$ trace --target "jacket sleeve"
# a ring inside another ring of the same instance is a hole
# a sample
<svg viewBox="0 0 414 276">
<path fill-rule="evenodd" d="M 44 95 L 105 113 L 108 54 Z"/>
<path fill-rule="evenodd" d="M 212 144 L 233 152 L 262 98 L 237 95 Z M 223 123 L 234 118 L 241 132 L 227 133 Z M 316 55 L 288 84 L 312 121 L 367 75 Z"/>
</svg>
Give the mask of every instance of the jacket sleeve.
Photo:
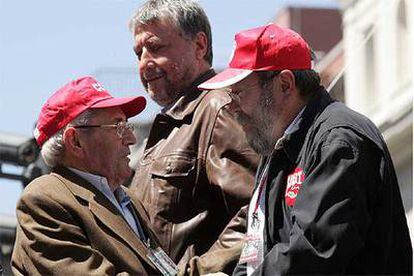
<svg viewBox="0 0 414 276">
<path fill-rule="evenodd" d="M 254 184 L 254 178 L 259 161 L 259 157 L 247 143 L 244 132 L 241 127 L 224 106 L 218 113 L 212 130 L 211 137 L 206 152 L 206 171 L 210 186 L 216 188 L 224 211 L 233 216 L 244 206 L 249 203 Z"/>
<path fill-rule="evenodd" d="M 192 275 L 201 275 L 209 273 L 219 272 L 223 271 L 230 274 L 237 263 L 243 246 L 244 237 L 246 230 L 246 214 L 247 206 L 244 206 L 230 222 L 221 235 L 219 239 L 206 253 L 201 256 L 197 256 L 192 258 L 187 265 L 187 274 Z"/>
<path fill-rule="evenodd" d="M 289 242 L 285 243 L 276 243 L 266 255 L 262 264 L 254 273 L 254 275 L 322 274 L 335 272 L 337 274 L 345 274 L 347 266 L 358 250 L 364 246 L 364 239 L 371 221 L 369 195 L 372 199 L 376 193 L 375 180 L 379 165 L 380 154 L 374 150 L 370 144 L 351 130 L 345 129 L 335 129 L 330 131 L 314 149 L 304 169 L 305 177 L 292 210 L 290 219 L 292 224 Z"/>
<path fill-rule="evenodd" d="M 210 139 L 205 152 L 205 164 L 207 177 L 210 184 L 211 190 L 215 191 L 215 208 L 228 215 L 230 219 L 218 239 L 206 253 L 199 257 L 195 257 L 186 265 L 191 268 L 186 271 L 191 275 L 221 271 L 232 274 L 231 273 L 237 263 L 242 247 L 242 243 L 246 230 L 246 208 L 241 207 L 248 205 L 254 184 L 254 177 L 259 160 L 258 156 L 248 145 L 241 127 L 234 119 L 230 113 L 223 106 L 217 114 L 211 133 Z"/>
<path fill-rule="evenodd" d="M 111 275 L 115 274 L 114 266 L 102 255 L 88 244 L 86 236 L 74 217 L 57 202 L 45 193 L 31 189 L 32 191 L 24 193 L 17 206 L 17 214 L 18 224 L 15 247 L 13 253 L 11 262 L 14 275 L 49 275 L 53 274 L 60 275 L 82 275 L 86 274 L 95 275 Z M 31 183 L 35 185 L 39 183 Z"/>
</svg>

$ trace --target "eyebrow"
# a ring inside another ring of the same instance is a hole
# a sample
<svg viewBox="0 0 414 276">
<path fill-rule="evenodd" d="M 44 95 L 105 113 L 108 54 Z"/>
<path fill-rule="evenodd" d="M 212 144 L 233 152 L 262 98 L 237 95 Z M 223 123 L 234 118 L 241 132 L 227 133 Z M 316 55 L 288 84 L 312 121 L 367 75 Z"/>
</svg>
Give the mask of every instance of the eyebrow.
<svg viewBox="0 0 414 276">
<path fill-rule="evenodd" d="M 123 121 L 127 122 L 128 120 L 129 119 L 125 117 L 125 118 L 121 116 L 118 116 L 113 118 L 109 121 L 117 123 Z"/>
</svg>

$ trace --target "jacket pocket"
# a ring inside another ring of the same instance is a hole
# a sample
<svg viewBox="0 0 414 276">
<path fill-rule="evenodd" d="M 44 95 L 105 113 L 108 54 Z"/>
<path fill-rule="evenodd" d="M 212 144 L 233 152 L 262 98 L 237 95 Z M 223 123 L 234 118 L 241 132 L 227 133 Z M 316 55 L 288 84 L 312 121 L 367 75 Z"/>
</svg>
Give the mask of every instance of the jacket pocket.
<svg viewBox="0 0 414 276">
<path fill-rule="evenodd" d="M 191 172 L 195 169 L 196 159 L 193 155 L 186 153 L 177 153 L 158 157 L 152 164 L 151 173 L 154 176 L 165 178 L 176 177 L 185 177 L 189 176 Z"/>
<path fill-rule="evenodd" d="M 157 215 L 161 225 L 163 225 L 167 222 L 176 221 L 181 221 L 187 217 L 192 200 L 191 194 L 195 179 L 195 172 L 196 160 L 195 155 L 191 155 L 191 153 L 176 153 L 160 156 L 153 161 L 150 171 L 152 179 L 151 182 L 151 207 Z"/>
</svg>

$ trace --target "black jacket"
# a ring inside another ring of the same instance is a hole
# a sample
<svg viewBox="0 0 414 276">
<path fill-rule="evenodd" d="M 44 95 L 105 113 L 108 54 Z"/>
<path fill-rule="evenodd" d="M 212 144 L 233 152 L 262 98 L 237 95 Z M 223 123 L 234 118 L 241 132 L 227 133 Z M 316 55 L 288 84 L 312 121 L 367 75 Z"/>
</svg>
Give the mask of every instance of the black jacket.
<svg viewBox="0 0 414 276">
<path fill-rule="evenodd" d="M 351 110 L 341 103 L 333 101 L 325 90 L 321 88 L 305 109 L 293 132 L 286 138 L 282 149 L 275 151 L 271 158 L 266 194 L 265 253 L 264 261 L 253 275 L 324 274 L 367 274 L 371 275 L 386 274 L 412 274 L 412 247 L 395 171 L 387 148 L 379 131 L 369 119 Z M 287 181 L 298 171 L 303 172 L 305 178 L 296 182 L 297 194 L 293 205 L 290 197 L 286 195 Z M 245 265 L 238 265 L 233 275 L 245 275 Z M 264 167 L 261 164 L 256 179 L 259 179 Z"/>
</svg>

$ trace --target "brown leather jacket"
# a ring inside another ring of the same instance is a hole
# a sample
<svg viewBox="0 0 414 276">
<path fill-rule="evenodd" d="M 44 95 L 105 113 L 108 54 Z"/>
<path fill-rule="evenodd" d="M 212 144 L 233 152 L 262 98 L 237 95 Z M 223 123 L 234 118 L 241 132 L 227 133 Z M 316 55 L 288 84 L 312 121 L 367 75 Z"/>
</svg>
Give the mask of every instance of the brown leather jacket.
<svg viewBox="0 0 414 276">
<path fill-rule="evenodd" d="M 143 156 L 138 165 L 132 184 L 136 194 L 140 199 L 148 211 L 153 228 L 158 235 L 162 245 L 175 262 L 180 262 L 181 267 L 188 264 L 192 257 L 204 254 L 211 248 L 215 250 L 229 248 L 241 240 L 241 234 L 227 230 L 227 234 L 218 241 L 220 235 L 240 209 L 249 202 L 254 182 L 254 176 L 259 158 L 247 144 L 242 128 L 225 109 L 231 99 L 222 91 L 199 91 L 197 85 L 214 75 L 214 71 L 210 70 L 197 79 L 189 90 L 167 111 L 156 115 Z M 235 263 L 232 259 L 232 265 L 220 264 L 220 269 L 231 271 Z M 231 228 L 237 229 L 234 224 L 243 224 L 245 220 L 236 218 Z M 205 274 L 209 269 L 198 268 Z M 207 263 L 202 263 L 205 267 L 212 266 Z M 226 262 L 225 257 L 221 262 Z"/>
</svg>

